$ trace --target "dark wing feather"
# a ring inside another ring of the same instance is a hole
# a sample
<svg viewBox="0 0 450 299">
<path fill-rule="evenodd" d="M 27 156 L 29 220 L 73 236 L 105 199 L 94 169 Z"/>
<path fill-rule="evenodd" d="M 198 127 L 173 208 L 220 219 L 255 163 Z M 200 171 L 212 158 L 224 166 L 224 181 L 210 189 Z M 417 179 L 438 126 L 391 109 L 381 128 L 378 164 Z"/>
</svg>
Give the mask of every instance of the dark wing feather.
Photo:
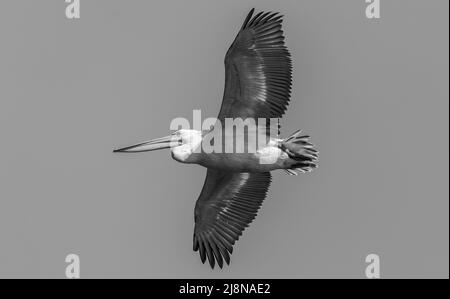
<svg viewBox="0 0 450 299">
<path fill-rule="evenodd" d="M 284 38 L 282 28 L 282 17 L 276 13 L 258 13 L 252 18 L 254 9 L 252 9 L 243 23 L 242 27 L 228 51 L 225 58 L 225 68 L 226 72 L 224 97 L 218 118 L 223 121 L 224 118 L 280 118 L 284 113 L 290 100 L 291 80 L 291 63 L 290 54 L 284 43 Z"/>
<path fill-rule="evenodd" d="M 208 169 L 204 185 L 195 207 L 195 225 L 193 241 L 193 247 L 194 251 L 199 251 L 201 259 L 203 263 L 208 259 L 211 266 L 213 269 L 216 262 L 222 269 L 223 261 L 229 264 L 233 246 L 243 231 L 252 221 L 256 217 L 257 212 L 266 196 L 271 180 L 271 173 L 236 173 L 226 172 L 218 170 Z"/>
</svg>

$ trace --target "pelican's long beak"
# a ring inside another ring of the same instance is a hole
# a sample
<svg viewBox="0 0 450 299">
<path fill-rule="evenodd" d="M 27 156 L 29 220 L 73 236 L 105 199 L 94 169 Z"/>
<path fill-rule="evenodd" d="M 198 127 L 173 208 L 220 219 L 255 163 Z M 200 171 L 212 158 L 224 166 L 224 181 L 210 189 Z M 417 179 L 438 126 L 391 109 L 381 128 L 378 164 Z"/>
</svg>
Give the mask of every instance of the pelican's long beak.
<svg viewBox="0 0 450 299">
<path fill-rule="evenodd" d="M 112 152 L 119 152 L 130 153 L 143 152 L 170 148 L 174 146 L 180 145 L 181 139 L 175 135 L 171 135 L 155 139 L 137 144 L 118 149 L 117 149 Z"/>
</svg>

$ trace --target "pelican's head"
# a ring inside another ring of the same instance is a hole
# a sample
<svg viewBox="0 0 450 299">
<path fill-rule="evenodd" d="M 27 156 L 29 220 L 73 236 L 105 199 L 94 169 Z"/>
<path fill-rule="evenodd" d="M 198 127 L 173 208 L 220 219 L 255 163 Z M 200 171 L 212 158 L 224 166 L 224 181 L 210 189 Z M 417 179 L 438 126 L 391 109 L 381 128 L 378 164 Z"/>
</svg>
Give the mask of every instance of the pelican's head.
<svg viewBox="0 0 450 299">
<path fill-rule="evenodd" d="M 187 130 L 183 129 L 174 132 L 170 135 L 164 137 L 151 140 L 143 142 L 137 144 L 114 150 L 114 152 L 131 153 L 143 152 L 156 150 L 163 149 L 171 149 L 172 157 L 176 160 L 180 162 L 189 162 L 188 159 L 196 150 L 200 146 L 202 139 L 202 132 L 194 130 Z"/>
</svg>

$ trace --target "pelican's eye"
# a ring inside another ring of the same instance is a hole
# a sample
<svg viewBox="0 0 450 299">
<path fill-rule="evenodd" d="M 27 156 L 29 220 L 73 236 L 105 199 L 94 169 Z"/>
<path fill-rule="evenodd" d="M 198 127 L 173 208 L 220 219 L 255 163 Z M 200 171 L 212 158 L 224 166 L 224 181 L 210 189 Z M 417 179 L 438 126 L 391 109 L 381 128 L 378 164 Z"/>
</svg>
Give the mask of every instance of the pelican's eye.
<svg viewBox="0 0 450 299">
<path fill-rule="evenodd" d="M 182 145 L 183 143 L 183 139 L 181 135 L 182 134 L 176 133 L 174 135 L 173 133 L 172 141 L 178 145 Z"/>
</svg>

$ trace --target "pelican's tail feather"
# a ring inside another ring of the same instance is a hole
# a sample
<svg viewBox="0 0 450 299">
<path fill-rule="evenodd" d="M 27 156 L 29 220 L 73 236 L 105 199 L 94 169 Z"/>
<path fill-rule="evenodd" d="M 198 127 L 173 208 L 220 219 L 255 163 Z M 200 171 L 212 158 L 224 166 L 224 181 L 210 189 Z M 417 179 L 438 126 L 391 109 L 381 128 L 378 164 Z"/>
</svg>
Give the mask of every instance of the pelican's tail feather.
<svg viewBox="0 0 450 299">
<path fill-rule="evenodd" d="M 285 151 L 289 156 L 292 160 L 290 164 L 288 169 L 285 169 L 286 172 L 291 175 L 296 175 L 299 173 L 311 172 L 315 168 L 317 168 L 318 152 L 315 148 L 313 144 L 309 142 L 309 136 L 303 135 L 301 131 L 298 130 L 281 142 L 281 149 Z"/>
</svg>

